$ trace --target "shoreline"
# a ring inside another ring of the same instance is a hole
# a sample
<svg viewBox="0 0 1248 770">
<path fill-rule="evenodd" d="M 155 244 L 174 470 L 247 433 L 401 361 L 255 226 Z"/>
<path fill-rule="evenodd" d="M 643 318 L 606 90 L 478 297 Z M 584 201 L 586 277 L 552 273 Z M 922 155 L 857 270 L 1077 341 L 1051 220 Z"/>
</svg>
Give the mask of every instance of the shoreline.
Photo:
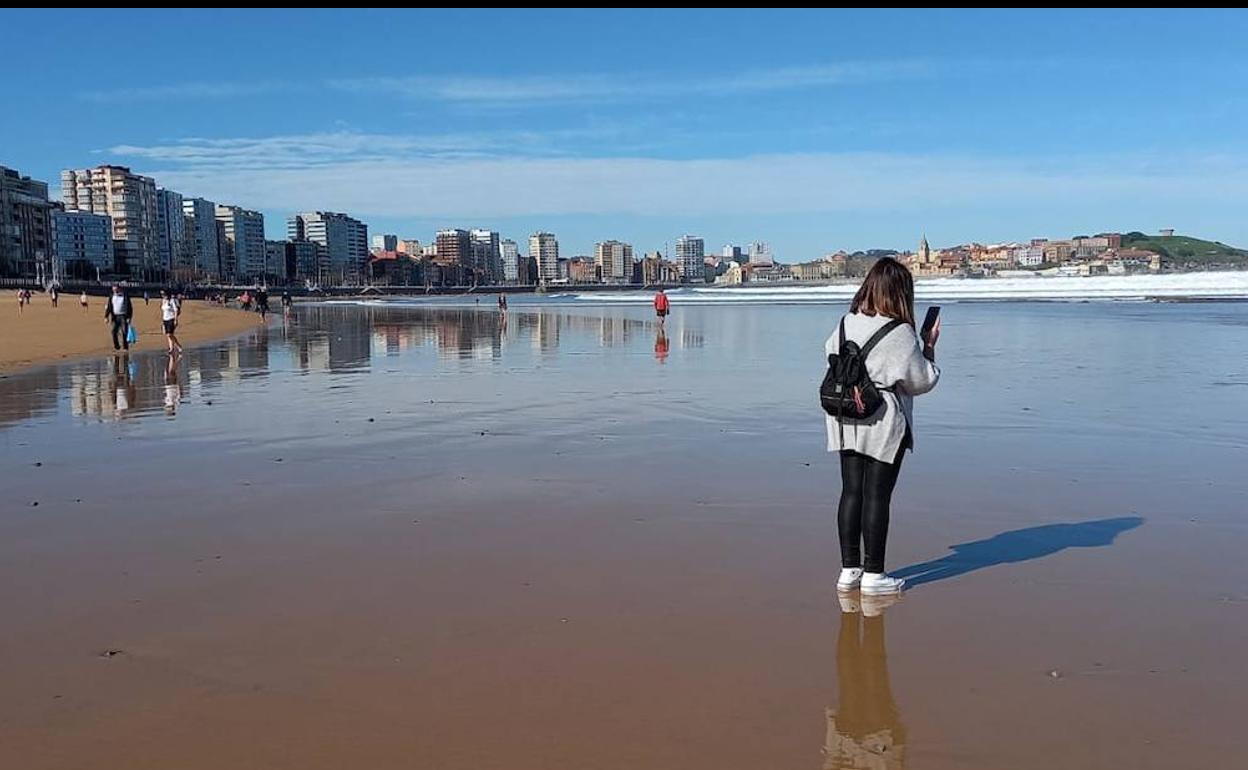
<svg viewBox="0 0 1248 770">
<path fill-rule="evenodd" d="M 539 296 L 570 293 L 608 293 L 692 289 L 709 289 L 734 291 L 785 288 L 833 288 L 860 285 L 862 278 L 858 276 L 815 280 L 750 281 L 741 284 L 691 283 L 628 283 L 624 284 L 580 283 L 547 284 L 544 291 L 537 285 L 524 284 L 416 286 L 410 285 L 330 286 L 312 290 L 302 287 L 270 287 L 274 297 L 280 296 L 280 291 L 289 291 L 296 301 L 315 302 L 330 299 L 365 299 L 371 297 L 440 297 L 530 294 Z M 1181 276 L 1248 274 L 1248 268 L 1220 267 L 1200 270 L 1183 269 L 1121 274 L 1071 275 L 1021 268 L 983 276 L 955 275 L 914 275 L 916 285 L 954 282 L 971 284 L 975 283 L 1022 280 L 1049 280 L 1056 279 L 1101 280 L 1151 278 L 1175 278 Z M 75 296 L 84 289 L 95 300 L 107 296 L 100 284 L 69 281 L 62 287 L 63 296 Z M 190 287 L 191 296 L 220 292 L 234 297 L 245 291 L 254 291 L 256 286 L 230 286 Z M 37 297 L 44 296 L 33 282 L 12 279 L 0 280 L 0 290 L 24 287 L 35 289 Z M 132 292 L 147 287 L 157 292 L 166 285 L 129 283 Z"/>
<path fill-rule="evenodd" d="M 62 295 L 59 307 L 53 309 L 46 295 L 36 294 L 30 305 L 19 313 L 11 304 L 7 311 L 10 315 L 0 339 L 0 376 L 9 376 L 44 367 L 113 354 L 110 326 L 103 318 L 104 299 L 93 296 L 87 309 L 80 308 L 77 295 Z M 253 312 L 221 307 L 202 301 L 185 301 L 177 332 L 178 338 L 185 348 L 229 338 L 261 326 L 258 315 Z M 140 340 L 129 348 L 134 353 L 163 352 L 166 348 L 158 299 L 145 305 L 141 298 L 132 298 L 135 314 L 134 324 Z"/>
</svg>

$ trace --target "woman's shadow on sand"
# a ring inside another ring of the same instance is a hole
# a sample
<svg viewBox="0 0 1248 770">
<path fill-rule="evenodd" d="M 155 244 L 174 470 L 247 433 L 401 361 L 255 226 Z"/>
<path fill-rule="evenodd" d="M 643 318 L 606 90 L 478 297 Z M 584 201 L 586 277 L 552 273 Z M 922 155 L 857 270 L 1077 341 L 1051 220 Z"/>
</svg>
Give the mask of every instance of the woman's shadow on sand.
<svg viewBox="0 0 1248 770">
<path fill-rule="evenodd" d="M 1089 548 L 1110 546 L 1119 534 L 1139 526 L 1145 521 L 1141 516 L 1127 516 L 1082 522 L 1051 524 L 1004 532 L 990 538 L 951 546 L 953 553 L 938 559 L 905 567 L 889 574 L 906 579 L 907 588 L 956 577 L 988 567 L 1032 560 L 1052 555 L 1068 548 Z"/>
</svg>

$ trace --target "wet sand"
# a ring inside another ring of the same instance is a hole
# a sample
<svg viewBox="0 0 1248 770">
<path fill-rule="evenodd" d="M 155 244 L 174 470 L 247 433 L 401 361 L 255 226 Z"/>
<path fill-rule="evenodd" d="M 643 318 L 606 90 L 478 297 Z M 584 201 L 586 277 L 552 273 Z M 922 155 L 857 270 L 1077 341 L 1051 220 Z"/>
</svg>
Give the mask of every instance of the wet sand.
<svg viewBox="0 0 1248 770">
<path fill-rule="evenodd" d="M 7 374 L 27 368 L 91 356 L 112 354 L 111 325 L 103 316 L 106 298 L 91 296 L 87 310 L 80 307 L 78 295 L 61 295 L 58 308 L 53 308 L 46 295 L 38 294 L 19 314 L 15 297 L 9 297 L 11 314 L 4 322 L 0 340 L 0 374 Z M 260 324 L 259 315 L 198 301 L 187 301 L 177 331 L 178 339 L 186 346 L 239 334 Z M 164 350 L 166 346 L 161 319 L 159 299 L 155 296 L 147 306 L 140 297 L 132 298 L 139 341 L 130 349 L 137 352 Z"/>
<path fill-rule="evenodd" d="M 677 309 L 660 344 L 646 311 L 514 308 L 504 323 L 493 312 L 300 308 L 294 324 L 189 352 L 173 379 L 181 397 L 175 414 L 162 409 L 162 355 L 139 359 L 137 373 L 85 363 L 8 379 L 5 402 L 31 401 L 0 433 L 0 468 L 9 484 L 0 506 L 0 766 L 30 768 L 658 768 L 835 768 L 986 769 L 1238 767 L 1248 750 L 1239 722 L 1248 705 L 1245 479 L 1245 369 L 1238 359 L 1217 373 L 1147 366 L 1180 339 L 1197 339 L 1216 355 L 1235 349 L 1248 323 L 1244 308 L 945 307 L 945 382 L 918 407 L 917 453 L 907 459 L 896 502 L 888 565 L 920 584 L 894 606 L 844 610 L 836 595 L 835 462 L 823 452 L 812 368 L 792 341 L 810 335 L 816 371 L 826 318 L 817 308 Z M 1140 374 L 1114 398 L 1079 402 L 1058 390 L 1066 376 L 1035 365 L 1060 349 L 1091 391 L 1107 393 L 1132 361 Z M 1173 406 L 1173 423 L 1158 426 L 1142 409 L 1184 381 L 1199 397 Z M 107 407 L 119 387 L 128 388 L 127 410 Z"/>
</svg>

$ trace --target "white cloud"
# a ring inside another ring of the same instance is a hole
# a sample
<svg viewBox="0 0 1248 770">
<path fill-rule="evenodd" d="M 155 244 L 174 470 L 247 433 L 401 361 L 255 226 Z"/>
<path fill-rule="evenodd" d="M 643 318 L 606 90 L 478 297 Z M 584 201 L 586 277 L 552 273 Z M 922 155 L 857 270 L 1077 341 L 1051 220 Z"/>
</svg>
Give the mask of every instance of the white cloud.
<svg viewBox="0 0 1248 770">
<path fill-rule="evenodd" d="M 572 101 L 627 101 L 700 95 L 723 95 L 833 86 L 837 85 L 923 77 L 932 73 L 931 65 L 918 59 L 875 62 L 849 62 L 815 66 L 778 68 L 694 77 L 673 78 L 650 75 L 593 75 L 493 77 L 429 76 L 353 78 L 334 79 L 327 82 L 330 87 L 355 92 L 392 94 L 409 98 L 449 102 L 494 104 Z"/>
<path fill-rule="evenodd" d="M 280 91 L 297 89 L 297 85 L 276 81 L 234 82 L 195 82 L 161 85 L 138 86 L 112 89 L 101 89 L 82 92 L 77 95 L 83 100 L 102 103 L 118 102 L 225 99 L 268 94 Z"/>
<path fill-rule="evenodd" d="M 159 144 L 144 146 L 124 144 L 110 147 L 99 152 L 154 163 L 171 163 L 199 169 L 214 169 L 224 172 L 248 169 L 302 169 L 347 163 L 386 162 L 432 158 L 448 159 L 507 154 L 534 156 L 562 154 L 570 144 L 582 140 L 618 139 L 627 129 L 620 125 L 536 132 L 517 130 L 415 135 L 403 134 L 373 134 L 349 131 L 324 132 L 263 137 L 217 138 L 188 137 Z"/>
<path fill-rule="evenodd" d="M 675 78 L 642 73 L 610 75 L 598 74 L 482 77 L 450 75 L 389 76 L 330 79 L 315 85 L 351 92 L 389 95 L 434 102 L 515 105 L 534 103 L 629 101 L 701 95 L 705 96 L 767 92 L 924 77 L 933 74 L 933 65 L 921 59 L 865 62 L 846 62 L 798 67 L 773 68 Z M 251 82 L 194 82 L 84 91 L 78 97 L 92 102 L 115 102 L 225 99 L 306 90 L 313 84 L 271 80 Z"/>
<path fill-rule="evenodd" d="M 348 161 L 386 160 L 398 157 L 457 155 L 471 154 L 498 146 L 498 141 L 487 135 L 386 135 L 341 131 L 266 137 L 218 139 L 191 137 L 168 143 L 148 146 L 120 145 L 108 148 L 108 153 L 155 162 L 171 162 L 198 167 L 212 167 L 228 170 L 243 168 L 271 169 L 316 167 Z"/>
<path fill-rule="evenodd" d="M 376 216 L 477 219 L 515 216 L 580 214 L 701 215 L 938 210 L 942 209 L 1013 208 L 1135 202 L 1141 205 L 1179 205 L 1205 201 L 1223 204 L 1230 193 L 1248 184 L 1248 164 L 1244 160 L 1149 157 L 1100 159 L 1063 158 L 1040 164 L 1015 160 L 872 153 L 770 155 L 713 159 L 516 157 L 357 159 L 300 167 L 197 166 L 144 169 L 165 185 L 189 194 L 260 208 L 287 210 L 326 208 Z"/>
</svg>

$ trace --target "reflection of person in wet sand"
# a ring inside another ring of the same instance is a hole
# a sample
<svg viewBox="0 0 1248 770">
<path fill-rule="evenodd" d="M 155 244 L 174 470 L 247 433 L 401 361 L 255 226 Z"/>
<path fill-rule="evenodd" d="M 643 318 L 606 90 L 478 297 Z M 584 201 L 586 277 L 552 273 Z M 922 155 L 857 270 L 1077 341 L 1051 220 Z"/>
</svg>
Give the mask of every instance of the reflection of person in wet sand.
<svg viewBox="0 0 1248 770">
<path fill-rule="evenodd" d="M 165 388 L 165 397 L 164 406 L 166 414 L 171 416 L 175 414 L 180 401 L 181 393 L 178 375 L 178 361 L 177 357 L 170 355 L 167 360 L 164 380 Z"/>
<path fill-rule="evenodd" d="M 654 348 L 654 355 L 661 363 L 665 361 L 669 353 L 670 345 L 664 329 L 661 324 L 658 328 Z"/>
<path fill-rule="evenodd" d="M 112 378 L 112 387 L 114 394 L 114 416 L 119 418 L 125 416 L 135 402 L 136 392 L 130 373 L 130 360 L 128 354 L 124 353 L 113 357 Z"/>
<path fill-rule="evenodd" d="M 893 697 L 887 665 L 884 630 L 884 608 L 899 600 L 898 596 L 863 596 L 860 602 L 843 594 L 837 650 L 838 706 L 825 710 L 827 725 L 823 770 L 901 770 L 905 765 L 906 732 Z"/>
</svg>

